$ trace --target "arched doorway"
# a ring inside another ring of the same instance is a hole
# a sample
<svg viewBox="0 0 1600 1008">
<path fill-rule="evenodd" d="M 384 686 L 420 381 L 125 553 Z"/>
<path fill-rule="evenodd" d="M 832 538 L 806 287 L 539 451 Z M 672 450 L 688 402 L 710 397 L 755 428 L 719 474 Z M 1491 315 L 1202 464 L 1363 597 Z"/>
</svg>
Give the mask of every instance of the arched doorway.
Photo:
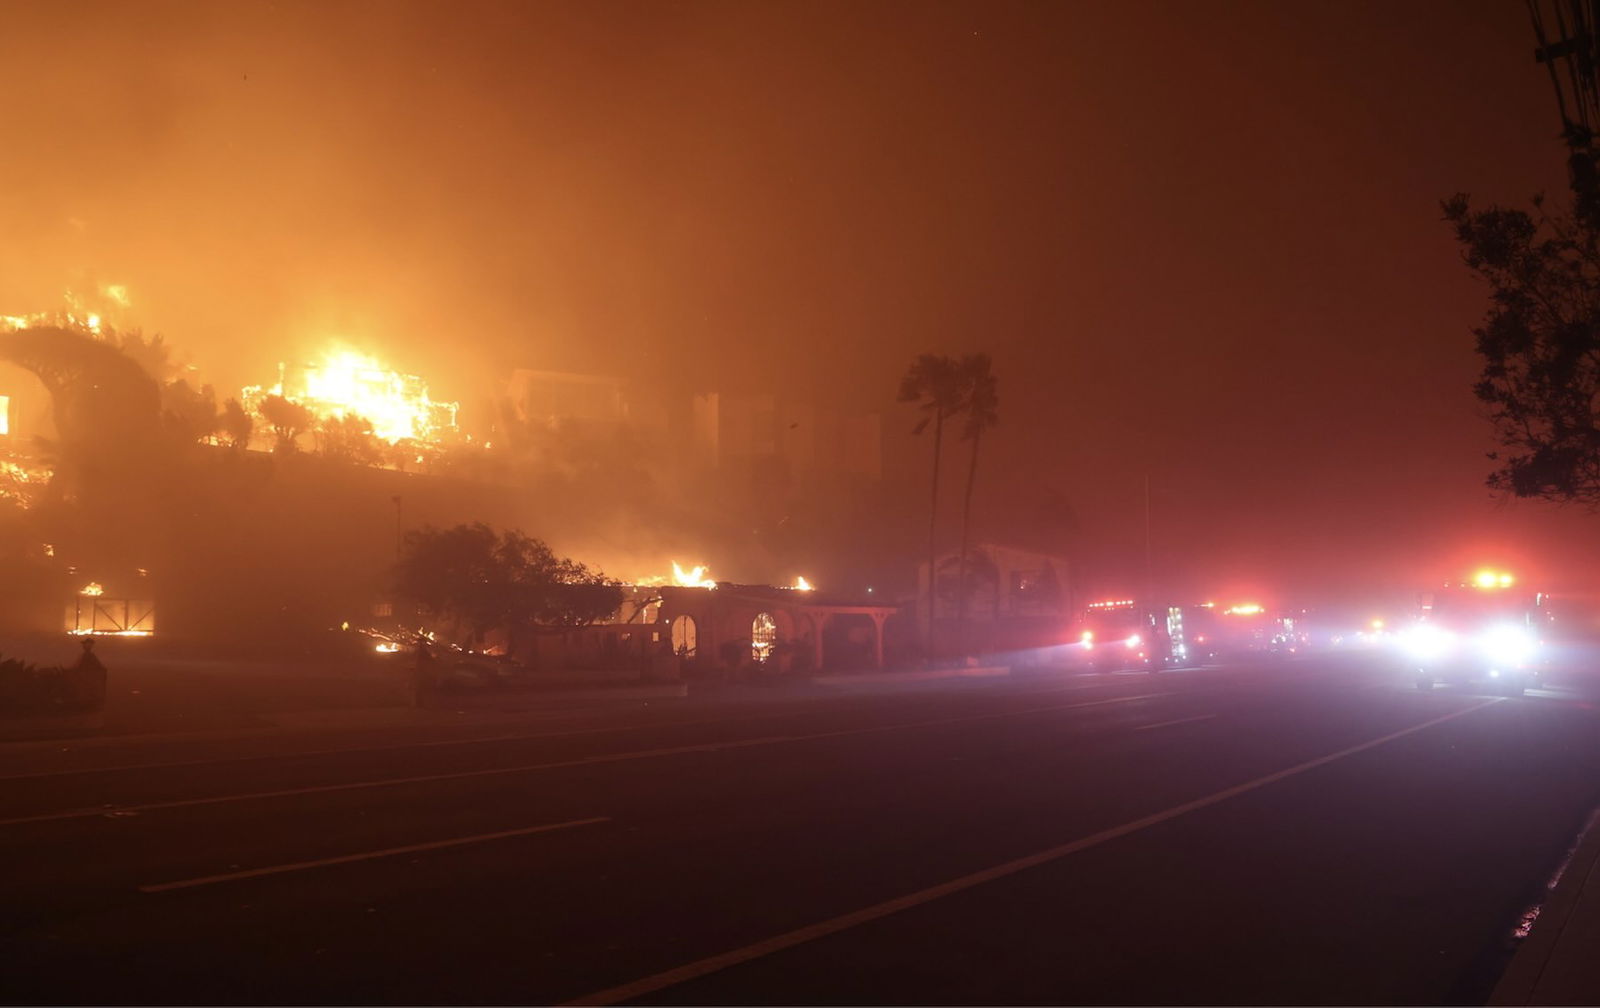
<svg viewBox="0 0 1600 1008">
<path fill-rule="evenodd" d="M 753 660 L 759 663 L 765 663 L 771 656 L 778 641 L 778 628 L 776 620 L 770 613 L 760 612 L 754 617 L 751 627 L 751 652 Z"/>
<path fill-rule="evenodd" d="M 697 628 L 694 618 L 688 615 L 679 615 L 672 620 L 670 626 L 670 636 L 673 653 L 680 657 L 689 658 L 695 657 L 697 650 Z"/>
</svg>

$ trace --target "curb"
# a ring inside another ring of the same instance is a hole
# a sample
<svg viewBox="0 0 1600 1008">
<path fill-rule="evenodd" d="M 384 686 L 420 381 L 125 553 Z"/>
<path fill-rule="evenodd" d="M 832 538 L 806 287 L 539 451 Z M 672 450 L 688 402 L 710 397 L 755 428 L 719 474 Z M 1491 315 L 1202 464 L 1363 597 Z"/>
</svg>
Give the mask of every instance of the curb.
<svg viewBox="0 0 1600 1008">
<path fill-rule="evenodd" d="M 1552 894 L 1486 1003 L 1492 1006 L 1527 1005 L 1600 1004 L 1600 958 L 1595 957 L 1595 939 L 1600 936 L 1600 809 L 1590 816 L 1571 855 L 1551 883 Z"/>
</svg>

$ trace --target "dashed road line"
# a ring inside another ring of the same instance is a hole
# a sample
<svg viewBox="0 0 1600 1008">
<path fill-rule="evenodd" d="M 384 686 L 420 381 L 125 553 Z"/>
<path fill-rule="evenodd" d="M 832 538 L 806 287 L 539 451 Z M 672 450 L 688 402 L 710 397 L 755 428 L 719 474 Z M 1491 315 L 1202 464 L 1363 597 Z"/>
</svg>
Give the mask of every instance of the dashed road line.
<svg viewBox="0 0 1600 1008">
<path fill-rule="evenodd" d="M 87 808 L 0 819 L 0 827 L 43 822 L 102 817 L 115 812 L 141 812 L 297 796 L 524 773 L 707 752 L 713 752 L 793 742 L 846 737 L 1014 717 L 1065 710 L 1082 709 L 1173 696 L 1181 693 L 1154 693 L 1065 704 L 1048 705 L 990 713 L 800 735 L 784 735 L 629 752 L 594 755 L 552 762 L 303 787 L 186 799 Z"/>
<path fill-rule="evenodd" d="M 531 835 L 612 821 L 607 817 L 591 818 L 395 847 L 353 854 L 160 883 L 138 886 L 139 891 L 145 893 L 157 893 L 348 863 L 391 857 L 398 855 L 456 847 L 512 837 Z"/>
<path fill-rule="evenodd" d="M 1091 835 L 908 894 L 706 958 L 567 1001 L 565 1005 L 611 1005 L 638 998 L 796 946 L 1033 868 L 1127 835 L 1443 723 L 1501 701 L 1498 697 L 1252 780 Z"/>
</svg>

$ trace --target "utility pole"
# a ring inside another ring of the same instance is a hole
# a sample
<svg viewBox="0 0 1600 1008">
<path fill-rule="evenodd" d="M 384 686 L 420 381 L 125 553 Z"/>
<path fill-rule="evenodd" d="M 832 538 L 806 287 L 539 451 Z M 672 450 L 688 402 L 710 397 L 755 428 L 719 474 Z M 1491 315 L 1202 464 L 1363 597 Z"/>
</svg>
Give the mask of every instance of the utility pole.
<svg viewBox="0 0 1600 1008">
<path fill-rule="evenodd" d="M 1144 480 L 1144 592 L 1146 604 L 1153 607 L 1154 603 L 1153 588 L 1153 573 L 1151 527 L 1151 500 L 1150 477 L 1146 472 Z"/>
<path fill-rule="evenodd" d="M 395 559 L 398 564 L 402 556 L 404 532 L 402 496 L 396 495 L 391 498 L 395 508 L 396 520 L 395 551 Z"/>
</svg>

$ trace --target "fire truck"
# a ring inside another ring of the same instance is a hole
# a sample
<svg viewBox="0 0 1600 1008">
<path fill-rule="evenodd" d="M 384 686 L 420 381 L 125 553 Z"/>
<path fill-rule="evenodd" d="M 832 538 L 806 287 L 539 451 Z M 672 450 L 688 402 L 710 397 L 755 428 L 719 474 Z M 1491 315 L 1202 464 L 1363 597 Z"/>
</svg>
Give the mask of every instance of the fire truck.
<svg viewBox="0 0 1600 1008">
<path fill-rule="evenodd" d="M 1080 621 L 1081 627 L 1075 647 L 1080 665 L 1092 671 L 1107 672 L 1142 669 L 1150 671 L 1189 664 L 1190 652 L 1185 633 L 1182 607 L 1165 605 L 1147 606 L 1130 599 L 1103 601 L 1089 604 Z"/>
<path fill-rule="evenodd" d="M 1416 687 L 1429 691 L 1439 682 L 1490 686 L 1511 696 L 1539 686 L 1550 660 L 1548 632 L 1553 618 L 1548 596 L 1519 589 L 1513 576 L 1499 571 L 1480 571 L 1473 578 L 1421 596 L 1421 613 L 1402 638 L 1405 654 L 1416 671 Z"/>
</svg>

